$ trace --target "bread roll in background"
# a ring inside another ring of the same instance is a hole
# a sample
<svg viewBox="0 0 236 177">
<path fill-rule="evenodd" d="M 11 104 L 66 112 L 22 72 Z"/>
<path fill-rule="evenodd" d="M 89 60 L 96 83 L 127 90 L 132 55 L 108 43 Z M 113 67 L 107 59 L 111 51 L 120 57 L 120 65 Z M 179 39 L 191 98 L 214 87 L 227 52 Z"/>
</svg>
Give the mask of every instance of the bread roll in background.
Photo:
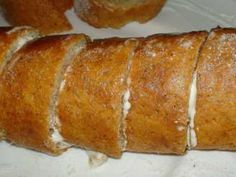
<svg viewBox="0 0 236 177">
<path fill-rule="evenodd" d="M 197 144 L 196 149 L 209 149 L 232 150 L 236 150 L 236 74 L 236 29 L 224 28 L 217 28 L 212 30 L 200 54 L 197 70 L 197 100 L 195 122 L 195 129 L 197 137 Z"/>
<path fill-rule="evenodd" d="M 42 33 L 46 34 L 51 33 L 56 33 L 70 30 L 72 27 L 65 15 L 65 11 L 71 8 L 73 4 L 71 0 L 1 0 L 0 2 L 1 8 L 3 11 L 3 13 L 7 20 L 11 25 L 29 25 L 39 29 Z"/>
<path fill-rule="evenodd" d="M 52 36 L 41 38 L 28 44 L 21 49 L 13 56 L 11 60 L 6 66 L 0 80 L 0 110 L 1 114 L 0 121 L 3 127 L 5 134 L 7 140 L 17 145 L 22 146 L 54 155 L 59 154 L 67 147 L 59 133 L 60 125 L 55 108 L 62 77 L 66 69 L 75 55 L 76 55 L 86 42 L 86 37 L 83 35 L 67 35 L 63 36 Z"/>
<path fill-rule="evenodd" d="M 36 38 L 40 36 L 39 35 L 38 31 L 30 27 L 0 27 L 0 77 L 3 77 L 1 76 L 5 66 L 10 60 L 13 54 L 19 49 L 26 43 L 31 40 Z M 0 140 L 5 138 L 4 135 L 5 134 L 1 124 L 1 117 L 0 120 Z"/>
<path fill-rule="evenodd" d="M 138 43 L 134 40 L 123 39 L 115 38 L 109 38 L 111 39 L 96 40 L 88 44 L 75 59 L 70 67 L 67 71 L 64 80 L 64 87 L 60 93 L 58 105 L 59 117 L 61 124 L 61 133 L 67 142 L 83 148 L 96 151 L 101 152 L 113 157 L 120 157 L 122 152 L 122 148 L 124 141 L 122 135 L 123 101 L 123 97 L 127 89 L 127 81 L 126 81 L 129 68 L 129 62 L 132 57 L 133 51 Z"/>
<path fill-rule="evenodd" d="M 141 40 L 138 47 L 135 52 L 132 62 L 131 71 L 129 77 L 130 83 L 129 88 L 130 92 L 130 96 L 129 100 L 131 107 L 125 121 L 125 132 L 127 139 L 127 145 L 126 150 L 129 151 L 153 153 L 183 154 L 185 152 L 187 144 L 188 112 L 188 104 L 193 73 L 197 62 L 199 51 L 208 34 L 207 32 L 191 32 L 191 33 L 172 35 L 154 35 Z"/>
<path fill-rule="evenodd" d="M 100 28 L 105 28 L 110 27 L 115 28 L 119 28 L 130 22 L 135 21 L 143 23 L 149 20 L 157 15 L 163 6 L 166 0 L 145 0 L 147 1 L 139 0 L 131 0 L 127 1 L 121 0 L 74 0 L 74 5 L 75 11 L 80 18 L 89 24 L 95 27 Z"/>
</svg>

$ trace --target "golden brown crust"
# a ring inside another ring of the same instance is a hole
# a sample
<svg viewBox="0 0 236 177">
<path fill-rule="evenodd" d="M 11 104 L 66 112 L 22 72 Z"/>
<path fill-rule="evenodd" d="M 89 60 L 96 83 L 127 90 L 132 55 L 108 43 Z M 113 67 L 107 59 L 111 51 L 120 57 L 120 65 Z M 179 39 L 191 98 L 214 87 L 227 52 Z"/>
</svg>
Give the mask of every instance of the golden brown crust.
<svg viewBox="0 0 236 177">
<path fill-rule="evenodd" d="M 31 33 L 35 33 L 35 36 L 37 32 L 35 29 L 26 27 L 19 28 L 9 27 L 0 27 L 0 76 L 1 76 L 2 71 L 7 62 L 14 53 L 16 50 L 15 46 L 18 40 L 22 39 L 23 38 Z M 4 139 L 5 138 L 4 135 L 5 134 L 1 124 L 1 116 L 0 118 L 0 139 Z"/>
<path fill-rule="evenodd" d="M 122 7 L 114 5 L 112 5 L 112 6 L 105 2 L 105 3 L 101 2 L 97 0 L 77 0 L 77 3 L 75 3 L 75 7 L 77 15 L 83 20 L 95 27 L 100 28 L 112 27 L 113 28 L 119 28 L 132 21 L 136 21 L 142 23 L 146 22 L 147 21 L 156 16 L 163 6 L 166 0 L 150 0 L 135 4 L 135 5 L 127 7 Z"/>
<path fill-rule="evenodd" d="M 51 0 L 52 3 L 55 8 L 56 6 L 56 8 L 59 12 L 63 12 L 63 13 L 67 10 L 73 7 L 73 0 L 59 0 L 61 1 L 57 0 Z"/>
<path fill-rule="evenodd" d="M 70 35 L 66 36 L 52 36 L 39 39 L 25 46 L 14 55 L 10 63 L 6 67 L 4 71 L 0 86 L 0 107 L 2 124 L 6 132 L 6 139 L 15 144 L 51 154 L 58 154 L 62 152 L 51 139 L 51 135 L 49 123 L 49 106 L 54 87 L 55 79 L 62 66 L 63 60 L 68 50 L 76 43 L 77 43 L 84 38 L 79 35 Z"/>
<path fill-rule="evenodd" d="M 136 42 L 128 41 L 124 39 L 112 38 L 113 39 L 97 40 L 92 42 L 77 56 L 72 65 L 72 66 L 66 75 L 64 88 L 60 94 L 58 107 L 59 111 L 59 118 L 61 122 L 61 133 L 67 142 L 85 148 L 98 151 L 114 157 L 118 157 L 121 155 L 120 136 L 119 128 L 120 128 L 122 113 L 122 97 L 126 88 L 126 82 L 125 82 L 128 63 L 128 58 L 133 49 Z"/>
<path fill-rule="evenodd" d="M 65 16 L 64 13 L 67 9 L 71 7 L 71 0 L 61 0 L 57 4 L 55 0 L 2 0 L 1 4 L 6 18 L 12 25 L 29 25 L 37 28 L 41 30 L 41 32 L 46 33 L 44 34 L 60 32 L 69 30 L 72 28 L 71 25 Z"/>
<path fill-rule="evenodd" d="M 131 108 L 126 120 L 126 134 L 128 143 L 127 148 L 128 151 L 155 153 L 167 153 L 182 154 L 186 149 L 187 130 L 188 118 L 188 104 L 191 81 L 199 49 L 201 45 L 207 36 L 207 32 L 193 32 L 188 34 L 176 35 L 155 35 L 142 40 L 134 55 L 130 75 L 131 83 L 130 87 L 131 97 L 130 96 Z"/>
<path fill-rule="evenodd" d="M 28 27 L 1 27 L 0 30 L 0 72 L 1 74 L 3 67 L 2 69 L 1 65 L 4 65 L 4 63 L 8 56 L 9 55 L 14 52 L 16 46 L 14 46 L 14 45 L 18 39 L 19 40 L 28 35 L 30 36 L 30 33 L 34 33 L 35 35 L 38 33 L 35 29 Z"/>
<path fill-rule="evenodd" d="M 195 129 L 197 136 L 197 145 L 196 149 L 211 149 L 232 150 L 236 150 L 236 143 L 235 139 L 236 135 L 236 29 L 227 29 L 215 28 L 210 34 L 208 39 L 201 52 L 197 69 L 197 102 L 195 122 Z"/>
</svg>

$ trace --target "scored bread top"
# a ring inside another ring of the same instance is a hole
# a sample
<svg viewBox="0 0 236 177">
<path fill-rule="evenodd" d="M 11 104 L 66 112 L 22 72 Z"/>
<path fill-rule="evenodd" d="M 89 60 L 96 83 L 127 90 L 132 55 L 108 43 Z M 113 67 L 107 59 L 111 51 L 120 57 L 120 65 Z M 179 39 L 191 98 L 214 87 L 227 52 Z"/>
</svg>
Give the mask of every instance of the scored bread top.
<svg viewBox="0 0 236 177">
<path fill-rule="evenodd" d="M 131 108 L 125 120 L 125 125 L 126 129 L 125 133 L 127 137 L 127 145 L 126 149 L 129 151 L 153 153 L 169 153 L 182 154 L 186 150 L 187 140 L 188 112 L 188 103 L 192 78 L 200 48 L 208 34 L 207 32 L 191 32 L 191 33 L 176 35 L 154 35 L 141 40 L 138 47 L 135 52 L 132 63 L 130 75 L 130 98 Z"/>
<path fill-rule="evenodd" d="M 235 139 L 236 135 L 236 29 L 224 28 L 217 28 L 212 30 L 201 52 L 197 69 L 197 100 L 195 122 L 195 129 L 197 136 L 197 144 L 196 149 L 211 149 L 232 150 L 236 150 L 236 143 Z"/>
<path fill-rule="evenodd" d="M 53 96 L 56 82 L 61 82 L 56 80 L 58 75 L 64 67 L 65 58 L 70 50 L 76 45 L 85 39 L 84 35 L 66 35 L 64 36 L 50 36 L 39 39 L 28 44 L 16 53 L 6 67 L 0 82 L 1 94 L 0 99 L 1 121 L 6 133 L 6 139 L 15 144 L 51 154 L 58 154 L 62 151 L 52 139 L 52 135 L 54 130 L 53 128 L 59 126 L 59 122 L 50 119 L 57 119 L 55 118 L 51 118 L 51 99 L 55 99 Z M 52 121 L 55 125 L 50 125 Z"/>
<path fill-rule="evenodd" d="M 88 44 L 86 48 L 75 58 L 72 65 L 68 70 L 66 74 L 64 86 L 60 94 L 59 99 L 58 108 L 61 125 L 61 133 L 67 142 L 80 147 L 104 153 L 110 156 L 117 157 L 121 156 L 122 136 L 121 132 L 122 114 L 122 97 L 126 90 L 126 80 L 128 69 L 129 58 L 136 45 L 136 41 L 116 38 L 110 38 L 112 39 L 96 40 Z"/>
</svg>

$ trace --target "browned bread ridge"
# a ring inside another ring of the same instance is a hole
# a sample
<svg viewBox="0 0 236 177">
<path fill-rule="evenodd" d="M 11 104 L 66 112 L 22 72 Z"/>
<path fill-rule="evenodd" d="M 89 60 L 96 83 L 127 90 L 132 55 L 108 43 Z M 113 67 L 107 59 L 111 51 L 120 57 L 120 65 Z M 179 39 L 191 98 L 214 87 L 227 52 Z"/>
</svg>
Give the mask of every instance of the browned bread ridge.
<svg viewBox="0 0 236 177">
<path fill-rule="evenodd" d="M 166 0 L 145 0 L 147 1 L 139 0 L 133 0 L 129 1 L 119 0 L 74 0 L 74 7 L 77 14 L 81 19 L 93 26 L 99 28 L 107 28 L 105 27 L 119 28 L 131 21 L 135 21 L 143 23 L 149 20 L 155 16 L 160 11 Z"/>
<path fill-rule="evenodd" d="M 115 38 L 110 39 L 96 40 L 88 44 L 76 58 L 66 74 L 65 80 L 65 84 L 60 94 L 59 99 L 58 108 L 61 125 L 61 133 L 67 142 L 86 149 L 101 152 L 113 157 L 120 157 L 121 155 L 123 143 L 122 134 L 122 114 L 123 96 L 127 88 L 126 80 L 129 66 L 129 61 L 137 41 Z"/>
<path fill-rule="evenodd" d="M 10 60 L 13 54 L 19 49 L 26 43 L 30 40 L 37 38 L 39 35 L 38 31 L 32 28 L 28 27 L 0 27 L 0 78 L 1 76 L 5 66 Z M 1 124 L 1 115 L 0 118 L 0 140 L 5 138 L 4 135 L 5 134 Z"/>
<path fill-rule="evenodd" d="M 197 100 L 195 122 L 195 129 L 197 137 L 197 144 L 196 149 L 209 149 L 232 150 L 236 150 L 236 74 L 236 29 L 224 28 L 217 28 L 212 30 L 201 52 L 197 69 Z"/>
<path fill-rule="evenodd" d="M 152 153 L 167 153 L 182 154 L 186 151 L 187 139 L 188 115 L 188 105 L 190 90 L 190 86 L 192 81 L 192 77 L 198 56 L 199 50 L 206 38 L 208 34 L 207 32 L 191 32 L 191 33 L 175 35 L 154 35 L 143 39 L 135 52 L 132 63 L 130 75 L 130 100 L 131 108 L 125 120 L 125 132 L 127 139 L 127 145 L 126 150 L 130 151 Z"/>
<path fill-rule="evenodd" d="M 72 0 L 58 0 L 60 1 L 52 0 L 2 0 L 1 3 L 2 8 L 5 16 L 8 21 L 9 21 L 11 25 L 29 25 L 38 28 L 41 32 L 46 34 L 51 33 L 61 32 L 69 30 L 72 28 L 71 25 L 64 14 L 67 9 L 71 8 L 72 4 Z"/>
<path fill-rule="evenodd" d="M 1 122 L 5 132 L 6 139 L 15 144 L 54 155 L 59 154 L 65 149 L 65 144 L 62 138 L 57 136 L 60 128 L 60 122 L 58 122 L 57 115 L 55 107 L 63 73 L 70 63 L 74 55 L 76 55 L 80 49 L 84 44 L 86 40 L 84 35 L 66 35 L 64 36 L 50 36 L 39 39 L 28 44 L 21 49 L 13 56 L 11 60 L 6 66 L 4 70 L 3 75 L 0 80 L 0 100 Z"/>
</svg>

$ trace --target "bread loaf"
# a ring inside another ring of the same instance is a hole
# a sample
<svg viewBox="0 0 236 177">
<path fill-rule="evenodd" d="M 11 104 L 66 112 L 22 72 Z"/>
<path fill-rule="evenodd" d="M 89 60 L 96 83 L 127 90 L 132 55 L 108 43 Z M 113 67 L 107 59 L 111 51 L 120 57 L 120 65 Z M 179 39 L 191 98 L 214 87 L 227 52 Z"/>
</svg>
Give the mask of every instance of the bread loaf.
<svg viewBox="0 0 236 177">
<path fill-rule="evenodd" d="M 1 6 L 3 10 L 4 14 L 4 15 L 8 21 L 11 25 L 29 25 L 39 29 L 44 34 L 61 32 L 70 30 L 72 27 L 65 15 L 65 11 L 72 7 L 72 0 L 16 0 L 1 0 Z"/>
<path fill-rule="evenodd" d="M 66 10 L 74 7 L 75 11 L 80 18 L 95 27 L 108 27 L 119 28 L 129 22 L 133 21 L 137 21 L 143 23 L 151 19 L 160 11 L 166 0 L 130 0 L 128 1 L 120 0 L 56 0 L 1 0 L 0 3 L 1 8 L 6 19 L 11 25 L 30 25 L 39 29 L 43 33 L 45 34 L 62 32 L 70 30 L 72 27 L 65 15 Z"/>
<path fill-rule="evenodd" d="M 145 0 L 147 1 L 139 0 L 101 0 L 74 0 L 74 7 L 77 14 L 80 18 L 88 23 L 93 26 L 99 28 L 107 28 L 105 27 L 119 28 L 132 21 L 136 21 L 142 23 L 146 22 L 152 18 L 160 11 L 166 0 Z"/>
<path fill-rule="evenodd" d="M 217 28 L 209 32 L 193 32 L 181 34 L 167 34 L 153 35 L 148 37 L 132 39 L 113 38 L 90 41 L 85 35 L 72 35 L 50 36 L 31 41 L 19 49 L 27 41 L 38 36 L 32 28 L 0 28 L 0 42 L 1 52 L 0 65 L 2 69 L 0 75 L 0 138 L 5 139 L 17 145 L 54 155 L 58 155 L 71 146 L 75 146 L 90 150 L 100 152 L 112 157 L 119 158 L 123 151 L 128 151 L 150 153 L 183 154 L 186 150 L 187 146 L 191 149 L 206 149 L 235 150 L 236 120 L 236 79 L 235 75 L 236 61 L 236 37 L 235 29 L 223 28 Z M 103 154 L 96 157 L 106 160 Z M 24 43 L 18 42 L 25 38 Z"/>
</svg>

